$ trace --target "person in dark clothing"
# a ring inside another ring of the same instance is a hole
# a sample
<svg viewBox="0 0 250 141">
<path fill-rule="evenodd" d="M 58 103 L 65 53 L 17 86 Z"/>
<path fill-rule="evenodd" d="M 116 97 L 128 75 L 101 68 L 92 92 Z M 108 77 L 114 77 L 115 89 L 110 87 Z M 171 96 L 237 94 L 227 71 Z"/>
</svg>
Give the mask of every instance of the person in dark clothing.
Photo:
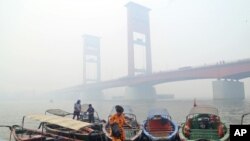
<svg viewBox="0 0 250 141">
<path fill-rule="evenodd" d="M 86 112 L 88 112 L 88 117 L 89 123 L 94 123 L 94 113 L 95 111 L 91 104 L 89 104 L 89 106 Z"/>
<path fill-rule="evenodd" d="M 79 120 L 81 109 L 81 102 L 79 99 L 74 105 L 74 109 L 73 118 L 74 119 L 76 115 L 77 119 L 78 120 Z"/>
</svg>

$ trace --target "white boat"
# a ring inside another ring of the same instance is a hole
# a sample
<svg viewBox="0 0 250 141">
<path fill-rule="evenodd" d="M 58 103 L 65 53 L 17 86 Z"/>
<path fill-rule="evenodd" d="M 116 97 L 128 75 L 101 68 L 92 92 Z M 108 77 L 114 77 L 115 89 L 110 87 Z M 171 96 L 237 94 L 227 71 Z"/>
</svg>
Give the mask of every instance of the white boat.
<svg viewBox="0 0 250 141">
<path fill-rule="evenodd" d="M 142 131 L 142 129 L 140 125 L 137 121 L 136 116 L 133 112 L 130 106 L 126 106 L 122 105 L 123 109 L 124 107 L 124 111 L 123 113 L 125 117 L 127 123 L 131 125 L 131 127 L 125 126 L 123 127 L 125 131 L 125 141 L 139 141 L 141 137 Z M 110 141 L 112 140 L 111 133 L 110 135 L 111 128 L 109 123 L 109 119 L 112 115 L 116 113 L 115 107 L 113 107 L 110 114 L 109 113 L 108 119 L 106 123 L 104 123 L 103 130 L 106 136 L 108 141 Z"/>
<path fill-rule="evenodd" d="M 226 124 L 221 121 L 219 114 L 218 109 L 214 107 L 205 105 L 198 105 L 200 106 L 195 105 L 190 111 L 186 118 L 186 122 L 182 124 L 180 129 L 179 130 L 179 136 L 182 141 L 195 141 L 199 140 L 212 141 L 229 141 L 229 129 L 226 125 Z"/>
</svg>

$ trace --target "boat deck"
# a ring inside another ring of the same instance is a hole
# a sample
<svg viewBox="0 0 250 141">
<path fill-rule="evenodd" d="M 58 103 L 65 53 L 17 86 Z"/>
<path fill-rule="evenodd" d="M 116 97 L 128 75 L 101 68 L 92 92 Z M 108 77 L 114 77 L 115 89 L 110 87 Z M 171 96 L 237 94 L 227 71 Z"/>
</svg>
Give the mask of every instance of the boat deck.
<svg viewBox="0 0 250 141">
<path fill-rule="evenodd" d="M 147 130 L 152 136 L 157 137 L 165 137 L 171 134 L 172 132 L 173 134 L 173 129 L 174 129 L 173 125 L 170 125 L 172 124 L 168 121 L 164 124 L 163 125 L 162 120 L 158 120 L 158 119 L 156 120 L 151 120 L 149 121 L 147 126 Z"/>
<path fill-rule="evenodd" d="M 132 138 L 136 136 L 140 130 L 141 129 L 135 128 L 137 129 L 125 128 L 125 135 L 127 139 L 128 139 Z"/>
<path fill-rule="evenodd" d="M 172 133 L 174 131 L 154 131 L 152 132 L 151 130 L 150 134 L 155 137 L 165 137 Z"/>
<path fill-rule="evenodd" d="M 204 130 L 196 129 L 191 129 L 190 136 L 191 141 L 193 139 L 205 138 L 208 139 L 217 140 L 221 138 L 218 136 L 218 131 L 215 129 L 202 129 Z"/>
</svg>

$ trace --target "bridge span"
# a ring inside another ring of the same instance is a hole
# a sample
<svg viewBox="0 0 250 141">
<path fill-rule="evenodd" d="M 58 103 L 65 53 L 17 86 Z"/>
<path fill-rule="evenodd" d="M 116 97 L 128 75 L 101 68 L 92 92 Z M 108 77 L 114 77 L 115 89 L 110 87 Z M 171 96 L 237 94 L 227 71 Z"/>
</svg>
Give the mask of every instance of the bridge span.
<svg viewBox="0 0 250 141">
<path fill-rule="evenodd" d="M 148 95 L 144 93 L 154 93 L 154 89 L 153 86 L 159 84 L 172 82 L 179 81 L 191 80 L 204 79 L 216 79 L 218 80 L 213 82 L 214 98 L 219 98 L 217 99 L 228 97 L 240 98 L 240 99 L 244 98 L 244 87 L 243 83 L 238 80 L 250 77 L 250 59 L 246 59 L 244 60 L 236 61 L 234 62 L 211 65 L 196 67 L 188 67 L 180 68 L 176 70 L 169 71 L 165 71 L 149 74 L 133 76 L 134 77 L 125 77 L 112 80 L 105 81 L 101 81 L 97 83 L 93 83 L 81 85 L 69 88 L 70 89 L 76 91 L 88 91 L 86 92 L 100 91 L 106 89 L 118 87 L 127 87 L 132 88 L 133 92 L 140 93 Z M 237 94 L 231 94 L 232 92 Z M 230 97 L 229 95 L 234 95 Z"/>
</svg>

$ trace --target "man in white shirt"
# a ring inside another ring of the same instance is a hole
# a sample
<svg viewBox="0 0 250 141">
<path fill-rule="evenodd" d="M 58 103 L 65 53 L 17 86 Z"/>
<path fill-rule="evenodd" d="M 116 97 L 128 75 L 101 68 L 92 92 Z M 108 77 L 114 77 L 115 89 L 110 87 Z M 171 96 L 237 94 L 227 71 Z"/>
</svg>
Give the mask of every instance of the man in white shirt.
<svg viewBox="0 0 250 141">
<path fill-rule="evenodd" d="M 79 99 L 74 105 L 74 109 L 73 118 L 74 120 L 75 116 L 77 116 L 77 120 L 79 120 L 81 109 L 81 102 Z"/>
</svg>

